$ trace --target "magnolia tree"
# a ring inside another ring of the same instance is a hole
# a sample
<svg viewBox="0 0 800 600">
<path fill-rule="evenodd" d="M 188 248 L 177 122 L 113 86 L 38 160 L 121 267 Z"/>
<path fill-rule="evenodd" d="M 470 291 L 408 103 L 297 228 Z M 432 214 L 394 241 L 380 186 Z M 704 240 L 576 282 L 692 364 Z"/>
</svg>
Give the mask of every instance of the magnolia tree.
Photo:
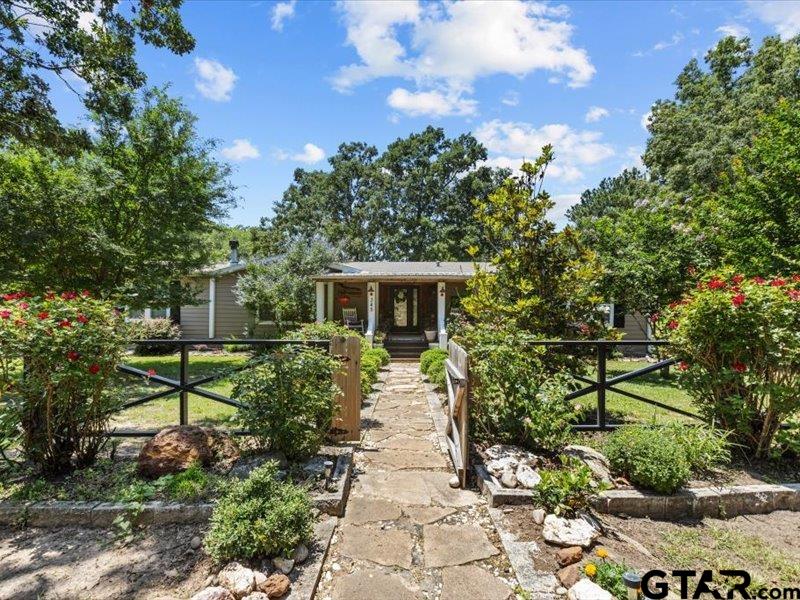
<svg viewBox="0 0 800 600">
<path fill-rule="evenodd" d="M 732 433 L 734 440 L 761 457 L 765 456 L 781 423 L 800 412 L 800 274 L 789 278 L 746 278 L 741 275 L 719 274 L 703 280 L 680 301 L 674 303 L 658 318 L 671 343 L 671 350 L 679 360 L 680 381 L 696 400 L 705 417 Z"/>
<path fill-rule="evenodd" d="M 107 388 L 125 345 L 126 325 L 121 315 L 110 303 L 91 298 L 88 293 L 69 292 L 35 296 L 23 292 L 3 295 L 0 306 L 0 445 L 18 445 L 23 455 L 49 475 L 58 475 L 93 463 L 106 438 L 108 420 L 120 407 L 119 399 Z"/>
</svg>

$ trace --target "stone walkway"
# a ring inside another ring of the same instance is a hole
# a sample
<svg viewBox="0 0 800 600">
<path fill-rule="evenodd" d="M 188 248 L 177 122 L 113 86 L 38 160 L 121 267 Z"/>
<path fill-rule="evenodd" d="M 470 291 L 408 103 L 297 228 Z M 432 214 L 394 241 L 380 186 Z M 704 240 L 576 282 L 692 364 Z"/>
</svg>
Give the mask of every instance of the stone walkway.
<svg viewBox="0 0 800 600">
<path fill-rule="evenodd" d="M 489 516 L 485 502 L 476 492 L 451 488 L 448 483 L 453 473 L 449 458 L 439 446 L 418 363 L 392 363 L 381 391 L 362 412 L 365 433 L 356 456 L 356 474 L 345 517 L 338 523 L 316 598 L 326 600 L 437 600 L 506 600 L 514 597 L 512 590 L 516 583 L 511 567 Z"/>
</svg>

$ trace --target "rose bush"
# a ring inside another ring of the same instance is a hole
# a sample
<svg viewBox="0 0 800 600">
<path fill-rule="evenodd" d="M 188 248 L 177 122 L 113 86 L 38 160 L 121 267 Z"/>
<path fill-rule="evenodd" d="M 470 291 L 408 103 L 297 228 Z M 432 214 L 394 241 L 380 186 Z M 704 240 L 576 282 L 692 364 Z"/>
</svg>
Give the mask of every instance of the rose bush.
<svg viewBox="0 0 800 600">
<path fill-rule="evenodd" d="M 18 435 L 17 442 L 24 457 L 39 466 L 48 475 L 60 474 L 93 463 L 105 440 L 108 420 L 120 406 L 119 398 L 110 391 L 107 386 L 124 349 L 127 327 L 120 313 L 108 302 L 91 298 L 88 292 L 47 293 L 43 297 L 22 293 L 3 294 L 0 304 L 0 401 L 0 417 L 5 435 Z"/>
<path fill-rule="evenodd" d="M 758 457 L 766 456 L 780 424 L 800 411 L 800 276 L 763 278 L 721 273 L 704 279 L 682 300 L 671 305 L 659 318 L 671 344 L 671 351 L 679 360 L 680 382 L 693 396 L 704 415 L 717 426 L 731 432 L 733 442 L 749 449 Z"/>
</svg>

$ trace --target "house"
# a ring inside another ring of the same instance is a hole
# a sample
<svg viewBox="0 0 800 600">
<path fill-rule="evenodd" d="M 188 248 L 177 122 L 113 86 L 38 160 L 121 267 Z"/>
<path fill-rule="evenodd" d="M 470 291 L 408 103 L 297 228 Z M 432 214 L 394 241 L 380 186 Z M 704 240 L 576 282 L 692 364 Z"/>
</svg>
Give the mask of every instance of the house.
<svg viewBox="0 0 800 600">
<path fill-rule="evenodd" d="M 371 343 L 382 339 L 384 347 L 395 357 L 414 357 L 430 346 L 447 347 L 446 323 L 451 311 L 460 304 L 460 299 L 466 288 L 466 281 L 476 272 L 473 262 L 381 262 L 344 262 L 331 264 L 326 272 L 314 278 L 316 285 L 316 321 L 329 320 L 343 322 L 343 309 L 355 309 L 357 320 L 363 323 L 364 334 Z"/>
</svg>

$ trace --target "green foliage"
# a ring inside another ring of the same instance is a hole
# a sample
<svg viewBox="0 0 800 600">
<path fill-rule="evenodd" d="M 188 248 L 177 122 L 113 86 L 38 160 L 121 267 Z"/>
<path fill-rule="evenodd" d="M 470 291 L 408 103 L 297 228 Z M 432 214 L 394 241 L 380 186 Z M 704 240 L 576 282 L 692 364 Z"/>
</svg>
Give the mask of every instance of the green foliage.
<svg viewBox="0 0 800 600">
<path fill-rule="evenodd" d="M 529 448 L 558 451 L 568 442 L 572 424 L 577 416 L 571 403 L 566 398 L 571 383 L 568 375 L 554 371 L 553 366 L 558 364 L 561 359 L 548 355 L 545 348 L 528 344 L 532 337 L 510 326 L 475 325 L 466 327 L 458 340 L 470 354 L 470 374 L 473 387 L 473 398 L 470 404 L 471 427 L 477 437 L 493 443 L 497 442 L 521 445 Z"/>
<path fill-rule="evenodd" d="M 722 273 L 708 277 L 680 302 L 675 303 L 660 317 L 671 343 L 670 350 L 680 361 L 680 383 L 692 396 L 705 417 L 719 427 L 731 432 L 731 441 L 762 457 L 768 454 L 775 434 L 781 423 L 800 413 L 800 397 L 796 394 L 800 384 L 800 275 L 793 278 L 753 279 Z"/>
<path fill-rule="evenodd" d="M 213 559 L 219 563 L 237 559 L 250 559 L 274 556 L 290 557 L 295 547 L 311 539 L 313 522 L 310 499 L 304 490 L 287 481 L 283 482 L 277 480 L 277 465 L 272 462 L 255 469 L 245 481 L 231 483 L 215 507 L 210 520 L 210 529 L 204 540 L 206 550 Z"/>
<path fill-rule="evenodd" d="M 442 360 L 446 359 L 448 355 L 446 351 L 440 348 L 432 348 L 421 353 L 420 358 L 420 373 L 427 374 L 430 364 L 437 360 Z"/>
<path fill-rule="evenodd" d="M 654 431 L 656 435 L 669 438 L 677 442 L 681 447 L 692 472 L 699 475 L 706 473 L 730 462 L 730 445 L 727 432 L 708 426 L 695 426 L 677 423 L 672 423 Z"/>
<path fill-rule="evenodd" d="M 132 322 L 130 327 L 132 340 L 162 339 L 179 339 L 181 335 L 180 327 L 167 318 L 155 318 L 151 319 L 141 319 Z M 150 344 L 136 343 L 134 346 L 134 354 L 141 356 L 154 356 L 171 354 L 176 351 L 176 347 L 162 344 Z"/>
<path fill-rule="evenodd" d="M 447 356 L 436 355 L 430 362 L 427 369 L 426 374 L 430 382 L 440 390 L 444 390 L 446 386 L 446 370 L 445 363 Z"/>
<path fill-rule="evenodd" d="M 170 498 L 182 502 L 193 502 L 205 497 L 213 483 L 213 479 L 199 464 L 194 464 L 185 470 L 177 474 L 165 476 L 156 481 L 162 481 L 165 491 Z"/>
<path fill-rule="evenodd" d="M 390 364 L 391 358 L 390 354 L 385 348 L 381 347 L 375 347 L 368 350 L 364 353 L 369 355 L 378 357 L 381 366 L 386 366 Z"/>
<path fill-rule="evenodd" d="M 546 168 L 553 160 L 552 147 L 545 146 L 540 157 L 533 163 L 523 163 L 522 176 L 509 178 L 485 198 L 476 200 L 474 218 L 482 229 L 487 243 L 494 253 L 490 260 L 493 270 L 478 266 L 476 273 L 467 283 L 469 295 L 463 299 L 463 306 L 467 314 L 476 320 L 490 323 L 513 321 L 523 330 L 541 335 L 557 337 L 596 336 L 604 331 L 597 306 L 601 299 L 598 295 L 600 268 L 594 254 L 585 250 L 572 230 L 555 231 L 555 225 L 545 217 L 555 204 L 542 188 Z M 480 249 L 473 247 L 471 251 L 476 257 Z"/>
<path fill-rule="evenodd" d="M 229 168 L 215 160 L 213 144 L 197 137 L 196 119 L 180 101 L 168 98 L 162 90 L 146 92 L 128 120 L 98 115 L 92 148 L 73 158 L 62 158 L 52 153 L 14 145 L 0 149 L 0 193 L 5 207 L 0 216 L 0 281 L 10 282 L 22 289 L 87 289 L 97 296 L 117 298 L 120 304 L 133 308 L 152 306 L 164 307 L 192 301 L 194 294 L 189 283 L 177 283 L 207 264 L 209 248 L 203 242 L 213 220 L 223 217 L 232 199 L 228 178 Z"/>
<path fill-rule="evenodd" d="M 325 321 L 321 323 L 305 323 L 298 328 L 287 333 L 283 336 L 285 339 L 306 340 L 330 340 L 334 337 L 338 336 L 345 337 L 358 337 L 360 342 L 361 350 L 362 355 L 371 349 L 370 345 L 366 338 L 358 332 L 347 328 L 344 324 L 334 321 Z"/>
<path fill-rule="evenodd" d="M 91 298 L 88 293 L 66 292 L 59 296 L 53 293 L 32 297 L 24 293 L 6 294 L 0 304 L 0 412 L 7 429 L 17 429 L 22 433 L 19 440 L 22 454 L 48 475 L 57 475 L 92 464 L 106 439 L 106 430 L 109 419 L 120 407 L 120 398 L 107 388 L 109 380 L 114 374 L 126 341 L 127 328 L 119 312 L 109 303 Z M 21 360 L 25 369 L 18 369 Z"/>
<path fill-rule="evenodd" d="M 486 150 L 470 133 L 451 139 L 446 137 L 443 129 L 428 127 L 423 131 L 395 141 L 381 154 L 376 147 L 361 142 L 343 143 L 329 161 L 330 168 L 324 171 L 297 169 L 292 183 L 274 209 L 275 217 L 263 220 L 257 250 L 266 255 L 282 252 L 295 239 L 312 239 L 318 236 L 353 260 L 464 260 L 466 244 L 481 244 L 480 226 L 471 219 L 470 201 L 476 197 L 485 197 L 509 172 L 478 165 L 487 158 Z"/>
<path fill-rule="evenodd" d="M 791 423 L 788 427 L 780 429 L 775 434 L 771 456 L 776 459 L 784 458 L 796 459 L 800 459 L 800 424 L 795 423 Z"/>
<path fill-rule="evenodd" d="M 111 0 L 99 3 L 92 0 L 78 0 L 56 3 L 46 0 L 30 0 L 23 3 L 3 2 L 0 6 L 0 43 L 4 51 L 0 61 L 0 79 L 3 83 L 0 95 L 0 139 L 5 143 L 12 140 L 54 148 L 65 154 L 87 144 L 87 132 L 63 129 L 48 96 L 53 72 L 77 95 L 89 110 L 127 116 L 131 108 L 125 97 L 120 98 L 119 91 L 139 88 L 146 82 L 145 76 L 136 63 L 136 51 L 142 43 L 159 48 L 166 48 L 179 55 L 193 51 L 195 40 L 184 28 L 179 10 L 181 2 L 174 0 L 150 0 L 127 3 Z M 95 19 L 87 28 L 81 22 L 90 13 Z M 82 83 L 75 85 L 69 82 L 71 78 Z"/>
<path fill-rule="evenodd" d="M 570 517 L 577 511 L 588 508 L 591 497 L 599 490 L 592 482 L 592 473 L 586 465 L 577 461 L 562 457 L 564 468 L 538 470 L 542 480 L 532 491 L 533 504 L 555 514 Z"/>
<path fill-rule="evenodd" d="M 245 273 L 239 277 L 234 292 L 238 302 L 259 314 L 266 315 L 282 329 L 287 323 L 299 323 L 311 320 L 314 315 L 316 299 L 312 277 L 321 273 L 325 267 L 332 262 L 334 255 L 327 246 L 319 242 L 302 241 L 291 244 L 283 255 L 278 258 L 252 262 Z"/>
<path fill-rule="evenodd" d="M 378 373 L 382 365 L 382 356 L 372 353 L 372 349 L 361 354 L 361 387 L 363 395 L 368 395 L 372 390 L 372 385 L 378 382 Z"/>
<path fill-rule="evenodd" d="M 236 418 L 242 427 L 249 430 L 258 444 L 265 449 L 283 452 L 288 458 L 302 458 L 314 454 L 320 447 L 329 430 L 338 407 L 336 400 L 338 389 L 331 378 L 340 365 L 335 359 L 320 349 L 297 347 L 289 347 L 271 353 L 263 357 L 258 365 L 248 369 L 235 376 L 232 397 L 246 405 L 237 412 Z"/>
<path fill-rule="evenodd" d="M 627 600 L 627 589 L 622 579 L 622 575 L 632 569 L 623 563 L 619 563 L 605 559 L 590 562 L 589 564 L 595 565 L 596 573 L 592 578 L 594 582 L 609 593 L 618 600 Z"/>
<path fill-rule="evenodd" d="M 636 426 L 627 426 L 619 429 L 609 436 L 604 445 L 604 451 L 614 472 L 625 475 L 633 484 L 665 494 L 672 494 L 685 485 L 688 481 L 691 473 L 690 466 L 684 446 L 674 438 L 662 435 L 659 429 Z"/>
</svg>

